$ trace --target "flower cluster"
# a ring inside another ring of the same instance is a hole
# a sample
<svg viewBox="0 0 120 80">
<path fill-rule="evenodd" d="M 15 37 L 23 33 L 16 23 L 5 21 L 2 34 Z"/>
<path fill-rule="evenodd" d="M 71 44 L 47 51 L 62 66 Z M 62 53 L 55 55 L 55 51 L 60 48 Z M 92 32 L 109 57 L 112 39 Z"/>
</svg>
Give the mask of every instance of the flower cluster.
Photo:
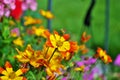
<svg viewBox="0 0 120 80">
<path fill-rule="evenodd" d="M 28 45 L 25 51 L 23 52 L 22 52 L 17 49 L 17 50 L 19 54 L 14 57 L 18 59 L 18 61 L 20 61 L 22 63 L 29 64 L 36 68 L 43 66 L 46 68 L 46 71 L 49 77 L 55 76 L 56 78 L 58 74 L 59 75 L 62 74 L 61 69 L 64 69 L 65 68 L 61 62 L 62 61 L 65 59 L 65 60 L 69 60 L 73 55 L 74 53 L 77 49 L 77 43 L 73 42 L 74 41 L 69 41 L 69 35 L 67 34 L 62 35 L 62 36 L 58 34 L 59 33 L 55 31 L 54 34 L 47 34 L 47 40 L 43 48 L 43 50 L 37 51 L 32 49 L 31 45 Z"/>
<path fill-rule="evenodd" d="M 0 80 L 26 80 L 30 77 L 31 80 L 54 80 L 58 79 L 59 80 L 64 80 L 73 79 L 77 76 L 71 76 L 72 72 L 75 72 L 76 75 L 78 71 L 83 73 L 83 79 L 85 80 L 89 80 L 85 76 L 89 77 L 90 80 L 93 80 L 94 74 L 98 72 L 97 70 L 93 70 L 93 69 L 96 65 L 99 59 L 103 61 L 106 64 L 111 63 L 112 61 L 111 57 L 105 51 L 100 48 L 97 49 L 96 53 L 92 56 L 88 56 L 89 50 L 86 43 L 92 37 L 85 32 L 84 31 L 80 39 L 80 44 L 76 41 L 71 40 L 70 34 L 67 34 L 64 30 L 58 31 L 60 32 L 53 30 L 55 31 L 51 32 L 47 29 L 45 28 L 44 24 L 44 20 L 39 19 L 42 15 L 45 19 L 50 20 L 54 18 L 54 16 L 51 11 L 47 10 L 42 10 L 42 9 L 37 12 L 41 15 L 37 15 L 36 18 L 33 16 L 29 16 L 33 14 L 31 14 L 27 15 L 27 11 L 23 16 L 22 15 L 24 11 L 29 10 L 28 12 L 37 10 L 37 0 L 0 0 L 0 17 L 1 25 L 3 26 L 0 30 L 1 35 L 0 38 L 0 46 L 1 48 L 0 53 L 2 53 L 2 57 L 0 57 L 0 61 L 1 60 L 5 57 L 6 58 L 2 61 L 6 61 L 5 66 L 4 68 L 0 66 Z M 10 62 L 17 63 L 15 69 L 15 71 L 10 63 Z M 115 65 L 119 65 L 119 59 L 115 61 Z M 32 75 L 34 79 L 31 79 L 31 75 Z M 9 16 L 13 16 L 10 19 Z M 66 62 L 70 62 L 70 64 L 68 63 Z M 74 54 L 77 53 L 79 54 Z M 79 61 L 77 60 L 80 59 Z"/>
<path fill-rule="evenodd" d="M 97 59 L 90 57 L 82 57 L 82 60 L 77 62 L 76 61 L 76 66 L 78 66 L 74 69 L 77 71 L 87 72 L 88 71 L 91 69 L 93 64 L 95 64 Z"/>
</svg>

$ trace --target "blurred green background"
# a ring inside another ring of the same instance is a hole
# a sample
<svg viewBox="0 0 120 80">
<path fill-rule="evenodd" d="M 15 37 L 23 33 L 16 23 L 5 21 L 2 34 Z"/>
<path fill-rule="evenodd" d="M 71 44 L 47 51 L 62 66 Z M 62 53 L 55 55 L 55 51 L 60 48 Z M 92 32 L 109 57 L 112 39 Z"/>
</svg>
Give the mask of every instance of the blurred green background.
<svg viewBox="0 0 120 80">
<path fill-rule="evenodd" d="M 91 0 L 52 0 L 52 13 L 53 13 L 55 17 L 52 21 L 52 30 L 57 30 L 64 29 L 68 32 L 66 33 L 70 33 L 72 37 L 72 39 L 77 40 L 79 40 L 80 36 L 80 35 L 83 31 L 87 31 L 92 37 L 90 43 L 93 49 L 95 47 L 100 47 L 104 48 L 105 40 L 105 20 L 106 16 L 105 14 L 106 4 L 106 0 L 96 0 L 96 3 L 92 12 L 92 16 L 91 23 L 92 23 L 90 27 L 91 28 L 83 28 L 85 27 L 84 24 L 83 24 L 86 13 L 91 2 Z M 120 4 L 119 6 L 120 0 L 110 0 L 110 22 L 109 39 L 109 45 L 108 49 L 110 50 L 108 52 L 114 59 L 116 56 L 120 51 L 120 44 L 119 46 L 120 39 L 119 35 L 120 35 L 120 16 Z M 47 10 L 47 1 L 49 0 L 36 0 L 39 2 L 38 9 L 38 10 L 43 9 Z"/>
</svg>

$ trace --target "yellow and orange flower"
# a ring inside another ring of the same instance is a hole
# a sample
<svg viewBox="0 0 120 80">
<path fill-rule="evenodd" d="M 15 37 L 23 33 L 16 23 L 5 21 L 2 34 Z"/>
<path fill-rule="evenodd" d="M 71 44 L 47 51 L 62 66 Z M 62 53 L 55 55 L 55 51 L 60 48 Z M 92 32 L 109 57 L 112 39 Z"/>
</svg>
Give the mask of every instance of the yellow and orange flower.
<svg viewBox="0 0 120 80">
<path fill-rule="evenodd" d="M 86 34 L 86 32 L 83 32 L 81 39 L 82 44 L 83 43 L 86 43 L 91 37 L 91 36 Z"/>
<path fill-rule="evenodd" d="M 49 19 L 53 19 L 55 17 L 53 15 L 50 11 L 40 10 L 40 14 L 46 18 Z"/>
<path fill-rule="evenodd" d="M 25 51 L 23 52 L 22 52 L 17 49 L 17 50 L 19 54 L 14 57 L 18 59 L 18 61 L 19 61 L 23 63 L 28 63 L 32 65 L 34 67 L 39 67 L 39 66 L 47 64 L 46 62 L 45 64 L 44 55 L 40 52 L 42 51 L 34 51 L 31 46 L 32 45 L 28 45 Z M 40 61 L 44 63 L 39 63 L 36 61 L 40 60 L 42 60 Z"/>
<path fill-rule="evenodd" d="M 100 48 L 97 49 L 97 54 L 95 54 L 95 57 L 100 57 L 101 59 L 104 63 L 108 63 L 112 62 L 112 60 L 110 56 L 105 52 L 107 51 L 105 51 Z"/>
<path fill-rule="evenodd" d="M 24 42 L 21 38 L 21 37 L 16 38 L 18 39 L 13 40 L 13 43 L 18 46 L 23 47 Z"/>
<path fill-rule="evenodd" d="M 58 74 L 58 75 L 62 74 L 61 69 L 62 69 L 66 68 L 60 63 L 62 62 L 58 60 L 60 59 L 54 59 L 52 58 L 50 62 L 49 61 L 49 65 L 46 67 L 46 71 L 48 76 L 52 76 L 56 74 Z"/>
<path fill-rule="evenodd" d="M 28 80 L 23 76 L 21 75 L 25 73 L 29 70 L 27 68 L 23 68 L 16 70 L 18 71 L 13 71 L 12 65 L 7 61 L 6 61 L 5 65 L 5 69 L 1 67 L 0 68 L 0 72 L 1 76 L 0 74 L 0 80 Z"/>
<path fill-rule="evenodd" d="M 45 31 L 48 29 L 46 29 L 42 26 L 38 27 L 38 28 L 34 26 L 32 27 L 33 33 L 34 34 L 38 36 L 41 36 L 46 38 Z"/>
<path fill-rule="evenodd" d="M 86 46 L 87 45 L 83 44 L 79 46 L 79 48 L 82 53 L 82 54 L 86 54 L 89 50 Z"/>
<path fill-rule="evenodd" d="M 43 59 L 47 61 L 47 65 L 44 66 L 46 70 L 46 72 L 49 78 L 46 80 L 55 80 L 56 78 L 56 73 L 58 75 L 62 74 L 61 69 L 65 68 L 64 67 L 61 63 L 62 59 L 61 55 L 58 51 L 57 52 L 55 48 L 49 47 L 44 46 L 44 48 L 42 52 L 42 53 L 46 54 L 44 56 L 45 59 Z M 41 60 L 36 61 L 39 63 L 41 63 Z"/>
<path fill-rule="evenodd" d="M 68 41 L 62 36 L 61 36 L 56 32 L 55 31 L 53 35 L 52 33 L 49 37 L 47 43 L 46 41 L 46 45 L 50 47 L 57 48 L 59 52 L 60 51 L 66 51 L 70 49 L 70 45 L 69 41 Z"/>
<path fill-rule="evenodd" d="M 24 18 L 25 20 L 24 25 L 26 26 L 36 24 L 41 24 L 42 22 L 42 20 L 34 18 L 33 18 L 30 16 L 25 16 Z"/>
<path fill-rule="evenodd" d="M 77 42 L 70 41 L 70 49 L 65 52 L 61 52 L 62 56 L 65 60 L 70 60 L 74 54 L 74 53 L 78 51 L 79 47 L 77 43 Z"/>
</svg>

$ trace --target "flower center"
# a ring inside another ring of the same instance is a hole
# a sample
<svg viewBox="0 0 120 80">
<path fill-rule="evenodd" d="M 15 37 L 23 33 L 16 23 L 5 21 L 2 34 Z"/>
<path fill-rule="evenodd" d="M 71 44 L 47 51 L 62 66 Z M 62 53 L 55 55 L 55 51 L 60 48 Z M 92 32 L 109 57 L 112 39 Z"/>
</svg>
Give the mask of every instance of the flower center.
<svg viewBox="0 0 120 80">
<path fill-rule="evenodd" d="M 16 76 L 15 72 L 11 72 L 9 75 L 10 80 L 11 79 L 14 79 Z"/>
<path fill-rule="evenodd" d="M 63 43 L 62 41 L 57 41 L 56 46 L 60 47 L 64 44 Z"/>
<path fill-rule="evenodd" d="M 30 60 L 35 61 L 36 59 L 37 58 L 33 55 L 30 59 Z"/>
</svg>

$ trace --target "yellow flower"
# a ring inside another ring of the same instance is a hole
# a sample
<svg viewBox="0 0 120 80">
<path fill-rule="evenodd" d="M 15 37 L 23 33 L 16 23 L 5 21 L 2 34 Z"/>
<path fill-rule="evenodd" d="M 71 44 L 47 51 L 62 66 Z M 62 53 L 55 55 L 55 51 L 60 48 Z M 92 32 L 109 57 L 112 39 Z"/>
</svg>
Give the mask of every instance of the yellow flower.
<svg viewBox="0 0 120 80">
<path fill-rule="evenodd" d="M 36 24 L 41 24 L 43 22 L 39 19 L 37 19 L 30 17 L 32 16 L 28 16 L 24 17 L 25 20 L 24 25 L 26 26 Z"/>
<path fill-rule="evenodd" d="M 52 13 L 49 11 L 40 10 L 40 14 L 46 18 L 48 19 L 52 19 L 54 17 Z"/>
<path fill-rule="evenodd" d="M 44 57 L 47 62 L 47 65 L 45 65 L 46 70 L 47 74 L 51 80 L 54 80 L 55 76 L 56 78 L 55 74 L 61 75 L 59 74 L 63 73 L 61 71 L 61 69 L 65 67 L 61 64 L 62 58 L 61 54 L 57 51 L 56 50 L 55 48 L 49 47 L 44 46 L 42 53 L 44 54 Z M 36 61 L 39 63 L 41 63 L 41 60 Z"/>
<path fill-rule="evenodd" d="M 53 59 L 53 57 L 46 68 L 46 71 L 48 76 L 52 76 L 56 74 L 60 75 L 61 73 L 62 75 L 61 69 L 64 69 L 64 66 L 60 63 L 62 62 L 58 60 L 60 59 Z"/>
<path fill-rule="evenodd" d="M 45 45 L 42 51 L 42 54 L 44 54 L 44 57 L 48 61 L 50 60 L 50 57 L 51 57 L 51 59 L 54 59 L 54 60 L 62 56 L 61 55 L 58 51 L 55 51 L 55 48 L 52 48 L 52 47 L 46 47 Z M 54 52 L 55 51 L 55 52 Z M 54 55 L 53 54 L 54 54 Z M 53 56 L 52 55 L 53 55 Z M 52 57 L 51 56 L 52 56 Z M 60 60 L 61 60 L 61 59 Z"/>
<path fill-rule="evenodd" d="M 34 34 L 38 36 L 41 36 L 46 37 L 44 33 L 46 30 L 43 26 L 38 27 L 38 28 L 34 26 L 32 28 Z"/>
<path fill-rule="evenodd" d="M 85 66 L 83 64 L 82 66 L 74 68 L 75 71 L 80 71 L 84 72 Z"/>
<path fill-rule="evenodd" d="M 25 68 L 18 69 L 17 71 L 13 71 L 13 69 L 10 63 L 7 61 L 5 64 L 5 69 L 1 67 L 0 68 L 0 72 L 1 76 L 0 74 L 0 80 L 28 80 L 23 76 L 21 75 L 29 70 Z"/>
<path fill-rule="evenodd" d="M 18 61 L 19 61 L 23 63 L 29 63 L 34 67 L 40 67 L 38 66 L 43 65 L 41 62 L 41 64 L 36 61 L 40 60 L 45 62 L 44 59 L 44 57 L 42 53 L 40 52 L 42 51 L 34 51 L 31 46 L 32 45 L 28 45 L 24 52 L 22 52 L 17 49 L 17 50 L 19 54 L 14 57 L 18 59 Z"/>
<path fill-rule="evenodd" d="M 49 37 L 48 43 L 51 43 L 51 47 L 57 48 L 59 52 L 60 51 L 66 51 L 70 49 L 70 45 L 69 41 L 66 41 L 64 37 L 59 35 L 60 34 L 58 34 L 54 33 L 56 34 L 51 34 Z M 49 46 L 50 46 L 50 45 L 49 44 Z"/>
<path fill-rule="evenodd" d="M 21 37 L 16 38 L 18 39 L 13 40 L 13 43 L 16 45 L 23 47 L 24 42 L 21 38 Z"/>
<path fill-rule="evenodd" d="M 9 23 L 11 26 L 15 26 L 15 22 L 12 20 L 10 20 Z"/>
</svg>

